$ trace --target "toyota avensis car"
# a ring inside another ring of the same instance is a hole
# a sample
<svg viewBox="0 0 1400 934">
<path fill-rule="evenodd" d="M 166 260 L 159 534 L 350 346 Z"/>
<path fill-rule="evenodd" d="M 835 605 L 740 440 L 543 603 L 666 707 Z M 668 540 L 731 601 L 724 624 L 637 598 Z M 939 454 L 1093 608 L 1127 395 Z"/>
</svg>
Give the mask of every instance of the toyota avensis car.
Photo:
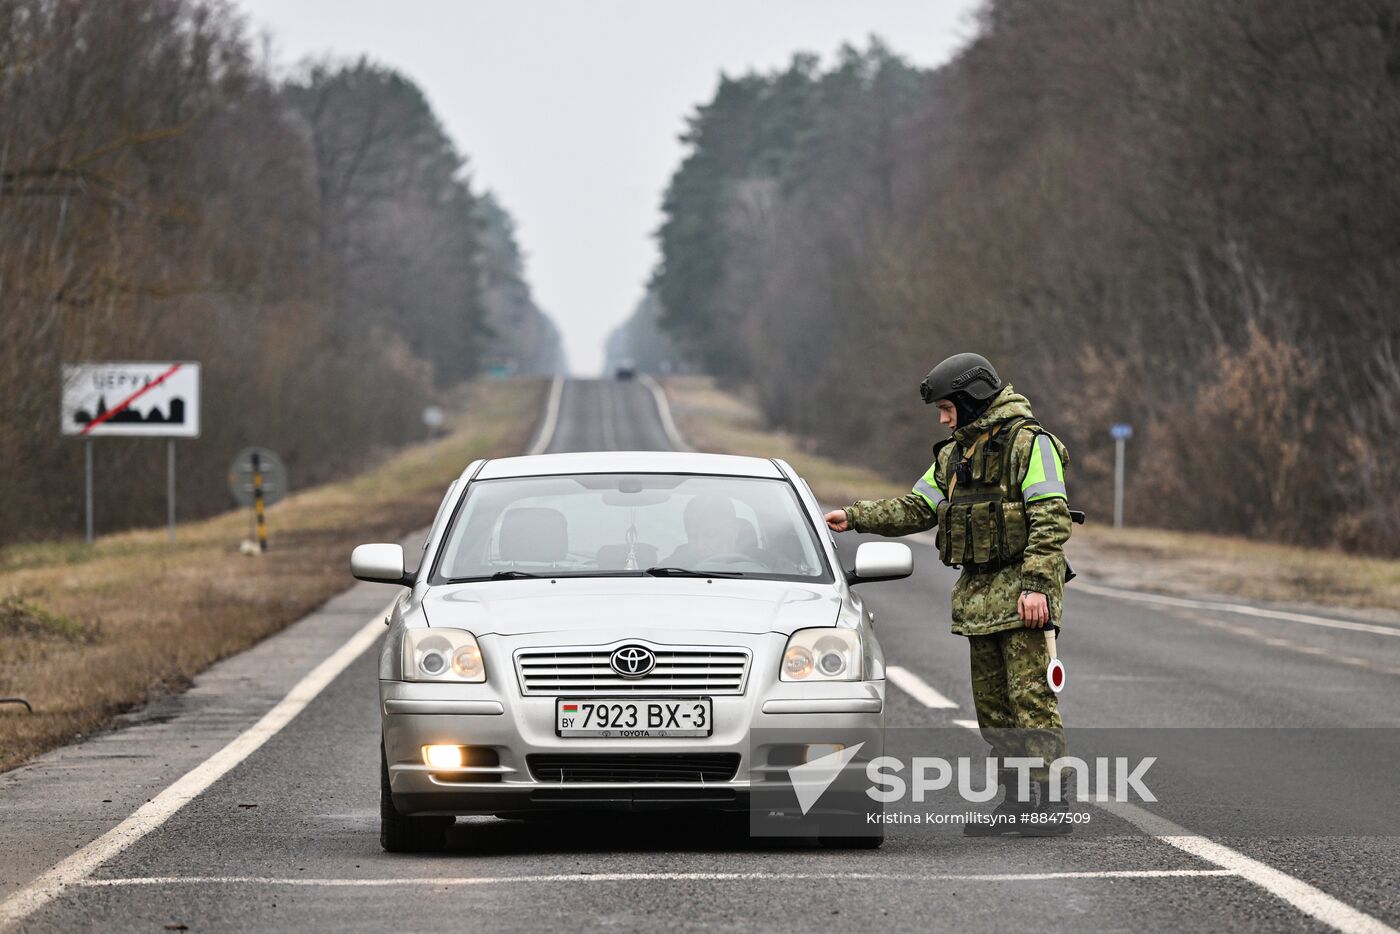
<svg viewBox="0 0 1400 934">
<path fill-rule="evenodd" d="M 382 725 L 382 843 L 390 851 L 440 849 L 456 814 L 518 815 L 585 808 L 699 807 L 743 811 L 761 777 L 839 750 L 830 735 L 867 737 L 866 758 L 882 749 L 885 678 L 882 651 L 853 582 L 907 577 L 913 558 L 902 543 L 865 543 L 858 550 L 853 571 L 844 571 L 808 485 L 784 461 L 738 456 L 663 452 L 601 452 L 513 457 L 473 462 L 449 488 L 428 536 L 416 572 L 405 573 L 403 548 L 394 544 L 361 545 L 352 556 L 352 572 L 361 579 L 408 586 L 393 608 L 379 666 Z M 756 743 L 756 735 L 810 736 L 811 744 Z M 874 828 L 846 845 L 879 845 Z"/>
</svg>

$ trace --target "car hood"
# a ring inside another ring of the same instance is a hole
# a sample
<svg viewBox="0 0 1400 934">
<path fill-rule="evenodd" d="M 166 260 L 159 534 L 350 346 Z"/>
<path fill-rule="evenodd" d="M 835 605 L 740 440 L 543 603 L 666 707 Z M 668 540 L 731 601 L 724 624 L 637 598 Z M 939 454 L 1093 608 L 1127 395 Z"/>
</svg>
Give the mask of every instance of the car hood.
<svg viewBox="0 0 1400 934">
<path fill-rule="evenodd" d="M 783 581 L 632 578 L 562 578 L 556 581 L 522 580 L 434 586 L 423 595 L 422 605 L 429 625 L 467 629 L 477 635 L 563 632 L 618 627 L 635 634 L 642 630 L 669 631 L 683 630 L 746 633 L 790 633 L 802 628 L 834 625 L 839 615 L 840 596 L 831 585 L 801 585 Z"/>
</svg>

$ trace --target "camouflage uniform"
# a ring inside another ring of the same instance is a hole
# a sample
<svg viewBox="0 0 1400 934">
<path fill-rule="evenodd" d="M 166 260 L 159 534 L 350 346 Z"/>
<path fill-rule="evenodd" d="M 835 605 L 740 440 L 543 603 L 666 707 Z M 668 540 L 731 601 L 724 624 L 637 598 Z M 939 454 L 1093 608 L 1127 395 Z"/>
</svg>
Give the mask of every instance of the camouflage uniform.
<svg viewBox="0 0 1400 934">
<path fill-rule="evenodd" d="M 1072 525 L 1060 473 L 1059 492 L 1026 497 L 1027 544 L 1020 560 L 990 573 L 975 573 L 965 566 L 952 592 L 952 632 L 969 637 L 974 701 L 982 733 L 997 755 L 1038 755 L 1048 762 L 1064 753 L 1057 698 L 1046 683 L 1045 672 L 1049 659 L 1042 630 L 1027 629 L 1018 614 L 1018 598 L 1024 590 L 1046 594 L 1052 626 L 1061 623 L 1063 588 L 1066 566 L 1063 549 Z M 941 491 L 949 489 L 950 466 L 959 449 L 971 449 L 977 438 L 999 423 L 1016 417 L 1032 418 L 1028 400 L 1006 384 L 978 419 L 953 431 L 953 442 L 938 449 L 936 462 L 911 493 L 891 499 L 856 502 L 845 509 L 852 530 L 888 536 L 900 536 L 936 528 L 941 511 L 949 507 Z M 1055 444 L 1053 470 L 1062 470 L 1067 459 L 1060 444 L 1042 432 L 1021 429 L 1015 433 L 1010 454 L 1011 475 L 1028 495 L 1038 485 L 1024 484 L 1041 450 L 1037 435 Z"/>
</svg>

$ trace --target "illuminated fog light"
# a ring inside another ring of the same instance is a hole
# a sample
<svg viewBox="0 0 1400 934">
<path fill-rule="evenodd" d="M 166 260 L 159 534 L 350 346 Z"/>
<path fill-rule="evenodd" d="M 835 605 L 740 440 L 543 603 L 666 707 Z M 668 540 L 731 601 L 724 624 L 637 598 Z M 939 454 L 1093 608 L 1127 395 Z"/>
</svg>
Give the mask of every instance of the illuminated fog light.
<svg viewBox="0 0 1400 934">
<path fill-rule="evenodd" d="M 839 753 L 845 748 L 843 744 L 809 744 L 805 746 L 804 755 L 804 762 L 809 762 Z"/>
<path fill-rule="evenodd" d="M 425 763 L 432 768 L 453 769 L 462 767 L 464 763 L 464 747 L 453 745 L 425 745 L 422 750 Z"/>
</svg>

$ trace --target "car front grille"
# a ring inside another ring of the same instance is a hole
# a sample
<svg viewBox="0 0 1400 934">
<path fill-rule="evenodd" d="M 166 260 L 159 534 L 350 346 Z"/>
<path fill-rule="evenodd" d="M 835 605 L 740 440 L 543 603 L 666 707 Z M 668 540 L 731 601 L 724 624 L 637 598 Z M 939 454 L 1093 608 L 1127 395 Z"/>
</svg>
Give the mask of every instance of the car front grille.
<svg viewBox="0 0 1400 934">
<path fill-rule="evenodd" d="M 731 781 L 737 771 L 740 759 L 739 753 L 671 754 L 636 753 L 632 754 L 531 754 L 526 757 L 530 772 L 537 781 L 564 783 L 698 783 Z"/>
<path fill-rule="evenodd" d="M 655 648 L 656 664 L 652 671 L 642 677 L 624 678 L 612 668 L 609 661 L 614 649 L 568 649 L 522 650 L 516 654 L 516 666 L 522 692 L 527 695 L 650 694 L 742 694 L 750 661 L 750 653 L 743 649 L 722 647 L 710 648 Z"/>
</svg>

